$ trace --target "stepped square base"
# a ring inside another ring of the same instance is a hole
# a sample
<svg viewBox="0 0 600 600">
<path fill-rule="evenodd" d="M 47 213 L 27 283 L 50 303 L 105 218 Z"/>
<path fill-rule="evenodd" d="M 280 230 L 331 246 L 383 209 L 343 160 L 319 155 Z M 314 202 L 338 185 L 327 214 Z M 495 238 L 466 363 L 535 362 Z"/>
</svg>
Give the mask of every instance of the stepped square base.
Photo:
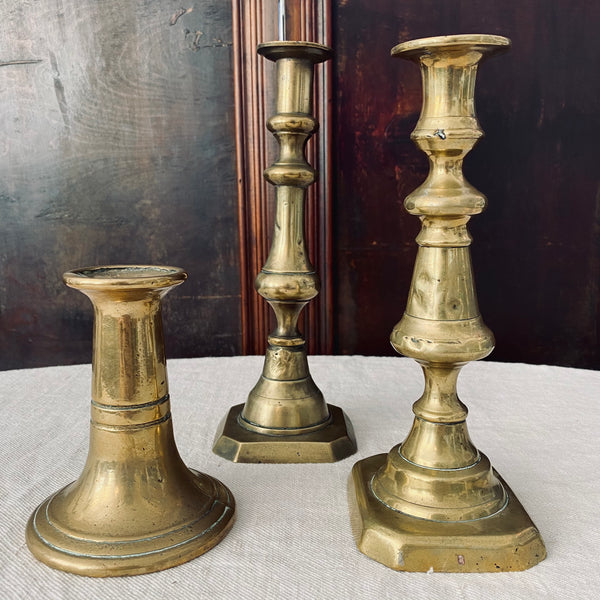
<svg viewBox="0 0 600 600">
<path fill-rule="evenodd" d="M 303 434 L 285 435 L 267 435 L 251 431 L 241 426 L 237 420 L 243 409 L 244 404 L 233 406 L 218 428 L 213 449 L 216 454 L 233 462 L 252 463 L 316 463 L 335 462 L 353 454 L 356 450 L 356 444 L 351 423 L 339 407 L 328 405 L 331 421 L 323 428 Z"/>
<path fill-rule="evenodd" d="M 507 507 L 491 517 L 463 522 L 438 522 L 412 517 L 388 507 L 375 497 L 371 489 L 371 481 L 377 470 L 385 464 L 387 454 L 379 454 L 360 461 L 354 465 L 349 483 L 349 498 L 353 531 L 359 550 L 371 558 L 395 570 L 417 572 L 487 572 L 518 571 L 530 568 L 545 558 L 546 551 L 539 532 L 518 500 L 504 481 L 500 478 L 509 496 Z"/>
</svg>

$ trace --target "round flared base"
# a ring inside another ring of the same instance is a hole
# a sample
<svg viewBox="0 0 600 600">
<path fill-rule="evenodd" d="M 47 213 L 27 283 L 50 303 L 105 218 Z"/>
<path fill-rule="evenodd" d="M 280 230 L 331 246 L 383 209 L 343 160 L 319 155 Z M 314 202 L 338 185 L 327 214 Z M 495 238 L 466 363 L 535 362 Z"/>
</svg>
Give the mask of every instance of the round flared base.
<svg viewBox="0 0 600 600">
<path fill-rule="evenodd" d="M 99 577 L 132 575 L 159 571 L 188 561 L 208 551 L 222 540 L 234 523 L 235 502 L 231 492 L 219 481 L 207 475 L 192 471 L 194 482 L 202 493 L 208 496 L 208 503 L 199 503 L 202 512 L 167 530 L 149 530 L 146 535 L 130 539 L 101 539 L 102 523 L 98 523 L 95 530 L 86 535 L 69 531 L 68 527 L 51 519 L 49 508 L 59 496 L 60 492 L 45 500 L 33 513 L 26 527 L 26 542 L 34 556 L 51 567 L 81 575 Z M 165 505 L 165 512 L 169 512 L 170 507 Z"/>
</svg>

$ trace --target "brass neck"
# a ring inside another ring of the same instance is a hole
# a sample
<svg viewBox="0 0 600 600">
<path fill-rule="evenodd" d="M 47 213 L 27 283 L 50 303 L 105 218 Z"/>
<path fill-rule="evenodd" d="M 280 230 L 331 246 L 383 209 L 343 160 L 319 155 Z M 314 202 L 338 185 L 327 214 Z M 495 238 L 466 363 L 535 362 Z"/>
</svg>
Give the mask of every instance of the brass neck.
<svg viewBox="0 0 600 600">
<path fill-rule="evenodd" d="M 420 246 L 451 247 L 469 246 L 471 239 L 466 227 L 469 217 L 481 212 L 486 204 L 486 197 L 467 182 L 462 171 L 464 158 L 483 135 L 476 116 L 474 98 L 477 69 L 483 59 L 509 48 L 510 42 L 501 36 L 466 35 L 462 36 L 444 36 L 403 43 L 391 50 L 392 55 L 416 62 L 422 70 L 423 105 L 420 117 L 411 137 L 416 144 L 429 157 L 430 169 L 427 180 L 404 200 L 407 211 L 422 218 L 423 228 L 416 241 Z"/>
<path fill-rule="evenodd" d="M 168 385 L 161 310 L 161 298 L 173 287 L 183 282 L 186 276 L 182 270 L 127 266 L 108 269 L 99 268 L 85 272 L 65 273 L 65 282 L 88 296 L 93 304 L 95 313 L 92 370 L 92 425 L 103 429 L 146 426 L 165 421 L 169 416 Z"/>
</svg>

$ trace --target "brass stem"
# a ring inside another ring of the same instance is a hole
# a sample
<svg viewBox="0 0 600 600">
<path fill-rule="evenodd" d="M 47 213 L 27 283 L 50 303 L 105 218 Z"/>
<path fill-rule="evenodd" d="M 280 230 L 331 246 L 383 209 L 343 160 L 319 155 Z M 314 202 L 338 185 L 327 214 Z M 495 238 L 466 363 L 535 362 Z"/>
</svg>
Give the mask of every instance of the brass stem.
<svg viewBox="0 0 600 600">
<path fill-rule="evenodd" d="M 298 320 L 303 309 L 319 292 L 320 280 L 309 258 L 305 237 L 305 215 L 306 189 L 316 180 L 316 173 L 305 157 L 306 144 L 311 135 L 317 131 L 318 123 L 312 114 L 314 65 L 330 59 L 332 50 L 314 42 L 270 42 L 258 46 L 258 53 L 276 63 L 277 79 L 276 114 L 269 119 L 267 126 L 279 144 L 279 157 L 264 173 L 265 179 L 275 187 L 276 209 L 274 232 L 270 253 L 255 282 L 255 288 L 273 309 L 277 322 L 276 328 L 269 336 L 262 375 L 243 406 L 234 406 L 219 429 L 213 449 L 218 454 L 235 461 L 254 462 L 328 462 L 342 458 L 354 452 L 356 447 L 348 422 L 340 409 L 327 404 L 309 371 L 305 338 L 298 328 Z"/>
<path fill-rule="evenodd" d="M 406 211 L 419 217 L 423 225 L 416 241 L 419 246 L 405 313 L 391 334 L 391 343 L 398 352 L 419 361 L 425 376 L 425 391 L 413 406 L 415 419 L 407 438 L 385 455 L 379 455 L 357 462 L 353 469 L 354 493 L 362 527 L 357 542 L 362 552 L 394 569 L 414 571 L 485 571 L 526 569 L 543 559 L 545 552 L 541 536 L 514 495 L 471 441 L 466 425 L 467 409 L 457 396 L 457 379 L 461 368 L 468 362 L 486 357 L 494 348 L 494 337 L 481 318 L 476 296 L 470 253 L 471 237 L 466 227 L 470 218 L 484 209 L 486 198 L 466 181 L 462 171 L 463 159 L 483 134 L 475 115 L 474 90 L 477 67 L 485 57 L 508 48 L 511 42 L 502 36 L 462 35 L 424 39 L 403 43 L 392 50 L 392 54 L 419 63 L 423 79 L 423 109 L 411 139 L 429 156 L 430 170 L 425 182 L 405 199 Z"/>
<path fill-rule="evenodd" d="M 306 162 L 305 151 L 307 140 L 319 127 L 312 114 L 314 65 L 328 59 L 332 53 L 329 48 L 315 44 L 274 42 L 260 45 L 258 52 L 267 58 L 276 62 L 277 78 L 276 114 L 269 119 L 268 126 L 279 144 L 279 157 L 264 173 L 265 179 L 276 187 L 276 215 L 272 246 L 266 262 L 256 280 L 255 289 L 273 308 L 277 321 L 277 328 L 269 335 L 263 375 L 250 394 L 240 418 L 240 425 L 252 430 L 269 431 L 276 435 L 285 435 L 291 430 L 299 431 L 325 427 L 329 419 L 329 411 L 321 393 L 310 375 L 306 354 L 306 341 L 296 326 L 303 307 L 319 293 L 320 281 L 309 259 L 305 240 L 304 217 L 307 187 L 316 180 L 315 170 Z"/>
<path fill-rule="evenodd" d="M 405 314 L 392 332 L 391 343 L 397 351 L 421 362 L 425 376 L 425 391 L 413 407 L 415 418 L 412 430 L 397 452 L 406 461 L 407 473 L 428 469 L 441 470 L 463 469 L 465 485 L 459 505 L 453 496 L 432 498 L 433 488 L 427 493 L 404 483 L 400 486 L 390 484 L 389 470 L 383 469 L 373 482 L 373 488 L 385 498 L 388 493 L 409 502 L 402 510 L 416 516 L 448 520 L 482 518 L 497 512 L 506 502 L 506 493 L 492 472 L 489 462 L 481 456 L 470 440 L 466 424 L 467 410 L 457 397 L 456 384 L 459 370 L 465 363 L 485 357 L 493 350 L 494 337 L 481 319 L 476 296 L 469 246 L 472 241 L 467 229 L 469 217 L 483 210 L 487 199 L 465 180 L 462 170 L 463 159 L 483 134 L 474 113 L 474 89 L 477 66 L 484 57 L 507 46 L 505 37 L 448 47 L 442 43 L 416 47 L 400 45 L 391 54 L 412 59 L 420 64 L 423 77 L 423 110 L 411 139 L 429 156 L 430 171 L 426 181 L 405 200 L 407 210 L 421 218 L 422 228 L 417 240 L 419 247 Z M 486 493 L 486 503 L 481 502 L 482 493 Z M 421 504 L 428 504 L 431 508 L 428 512 Z"/>
</svg>

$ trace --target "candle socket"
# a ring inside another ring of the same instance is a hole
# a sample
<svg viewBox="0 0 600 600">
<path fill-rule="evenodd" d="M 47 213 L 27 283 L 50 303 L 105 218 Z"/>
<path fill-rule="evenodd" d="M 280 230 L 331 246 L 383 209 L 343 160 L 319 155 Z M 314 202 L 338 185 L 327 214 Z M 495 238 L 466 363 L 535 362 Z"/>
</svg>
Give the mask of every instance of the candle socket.
<svg viewBox="0 0 600 600">
<path fill-rule="evenodd" d="M 524 570 L 538 563 L 547 555 L 540 534 L 516 497 L 470 440 L 466 425 L 467 409 L 457 396 L 456 384 L 459 371 L 467 362 L 484 358 L 494 348 L 494 337 L 482 320 L 477 303 L 469 247 L 471 240 L 467 227 L 468 219 L 484 209 L 487 199 L 463 178 L 462 161 L 483 134 L 475 117 L 474 98 L 475 75 L 480 61 L 493 53 L 508 49 L 510 42 L 504 37 L 487 35 L 457 35 L 411 41 L 396 46 L 391 54 L 419 63 L 423 78 L 423 109 L 412 138 L 429 157 L 430 171 L 426 181 L 404 200 L 407 211 L 421 218 L 422 228 L 416 240 L 419 246 L 405 314 L 392 331 L 391 343 L 398 352 L 418 361 L 425 373 L 425 391 L 413 406 L 414 424 L 405 441 L 388 452 L 355 463 L 351 497 L 358 548 L 368 556 L 396 570 L 459 572 L 506 571 Z"/>
<path fill-rule="evenodd" d="M 223 421 L 217 433 L 213 449 L 216 454 L 236 462 L 298 463 L 303 462 L 332 462 L 344 458 L 357 451 L 350 423 L 340 408 L 327 404 L 309 372 L 305 341 L 297 326 L 299 317 L 305 305 L 319 293 L 320 281 L 308 257 L 304 229 L 305 189 L 315 181 L 316 174 L 305 158 L 306 142 L 319 126 L 312 114 L 314 65 L 329 59 L 332 53 L 331 49 L 316 43 L 300 42 L 271 42 L 259 45 L 258 53 L 277 64 L 277 110 L 267 125 L 279 144 L 280 153 L 276 162 L 265 170 L 264 177 L 276 187 L 276 211 L 274 235 L 269 257 L 255 281 L 256 290 L 272 307 L 277 320 L 277 327 L 269 336 L 262 375 L 245 403 L 233 407 Z"/>
</svg>

